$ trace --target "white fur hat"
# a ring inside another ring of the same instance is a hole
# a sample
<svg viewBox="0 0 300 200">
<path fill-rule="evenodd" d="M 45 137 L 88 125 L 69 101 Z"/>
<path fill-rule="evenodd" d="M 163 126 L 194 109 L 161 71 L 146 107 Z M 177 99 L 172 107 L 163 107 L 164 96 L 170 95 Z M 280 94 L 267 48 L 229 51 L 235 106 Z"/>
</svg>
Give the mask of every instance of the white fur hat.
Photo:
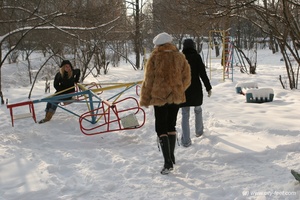
<svg viewBox="0 0 300 200">
<path fill-rule="evenodd" d="M 164 32 L 159 34 L 153 39 L 153 44 L 157 46 L 160 45 L 167 43 L 171 43 L 173 39 L 173 37 L 167 33 Z"/>
</svg>

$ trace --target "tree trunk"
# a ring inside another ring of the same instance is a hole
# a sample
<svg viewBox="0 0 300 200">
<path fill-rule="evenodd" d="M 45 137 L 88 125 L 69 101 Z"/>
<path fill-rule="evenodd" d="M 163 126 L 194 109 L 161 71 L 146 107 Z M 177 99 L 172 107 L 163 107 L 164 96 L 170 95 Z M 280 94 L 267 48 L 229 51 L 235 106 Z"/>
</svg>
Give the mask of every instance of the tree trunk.
<svg viewBox="0 0 300 200">
<path fill-rule="evenodd" d="M 2 74 L 1 73 L 2 69 L 1 71 L 2 67 L 2 63 L 0 65 L 0 96 L 1 100 L 0 101 L 1 101 L 1 105 L 5 104 L 4 103 L 4 99 L 2 91 Z M 2 48 L 1 49 L 2 43 L 0 43 L 0 62 L 2 62 Z"/>
<path fill-rule="evenodd" d="M 136 58 L 136 68 L 139 69 L 140 69 L 140 58 L 141 42 L 140 25 L 140 15 L 139 0 L 136 0 L 135 7 L 135 31 L 134 42 Z"/>
</svg>

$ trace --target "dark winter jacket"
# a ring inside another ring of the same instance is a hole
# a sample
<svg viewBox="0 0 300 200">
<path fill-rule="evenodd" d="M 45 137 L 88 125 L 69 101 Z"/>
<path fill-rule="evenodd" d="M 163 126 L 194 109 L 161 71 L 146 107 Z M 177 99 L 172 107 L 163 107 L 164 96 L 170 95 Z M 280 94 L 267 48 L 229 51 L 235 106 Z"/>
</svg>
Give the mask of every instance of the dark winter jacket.
<svg viewBox="0 0 300 200">
<path fill-rule="evenodd" d="M 70 93 L 75 92 L 75 88 L 72 86 L 76 85 L 74 84 L 79 82 L 80 72 L 80 70 L 78 69 L 72 69 L 73 71 L 73 76 L 69 78 L 67 72 L 64 72 L 64 73 L 63 77 L 60 72 L 57 73 L 54 79 L 54 88 L 56 89 L 56 93 L 60 92 L 61 91 L 66 90 L 67 91 L 65 91 L 59 94 L 66 94 Z M 67 90 L 68 88 L 72 88 L 71 89 Z"/>
<path fill-rule="evenodd" d="M 211 90 L 212 88 L 208 77 L 206 71 L 205 66 L 201 58 L 201 57 L 194 48 L 186 48 L 182 51 L 191 67 L 191 84 L 187 90 L 185 92 L 186 98 L 186 102 L 180 105 L 182 107 L 194 106 L 198 106 L 202 105 L 203 101 L 202 82 L 201 84 L 200 77 L 205 87 L 207 92 Z"/>
</svg>

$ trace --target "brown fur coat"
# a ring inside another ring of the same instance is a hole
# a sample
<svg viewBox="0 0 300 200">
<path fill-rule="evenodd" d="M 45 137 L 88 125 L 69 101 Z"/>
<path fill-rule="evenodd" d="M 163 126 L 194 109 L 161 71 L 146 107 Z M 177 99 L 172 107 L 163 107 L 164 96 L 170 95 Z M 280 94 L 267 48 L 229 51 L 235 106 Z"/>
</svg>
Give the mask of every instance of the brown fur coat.
<svg viewBox="0 0 300 200">
<path fill-rule="evenodd" d="M 184 54 L 180 53 L 174 44 L 166 43 L 166 44 L 156 47 L 153 51 L 145 67 L 145 72 L 141 90 L 140 101 L 140 106 L 147 106 L 152 105 L 161 106 L 167 103 L 170 104 L 178 104 L 182 103 L 186 101 L 185 95 L 185 91 L 191 83 L 190 67 L 187 60 L 185 58 Z"/>
</svg>

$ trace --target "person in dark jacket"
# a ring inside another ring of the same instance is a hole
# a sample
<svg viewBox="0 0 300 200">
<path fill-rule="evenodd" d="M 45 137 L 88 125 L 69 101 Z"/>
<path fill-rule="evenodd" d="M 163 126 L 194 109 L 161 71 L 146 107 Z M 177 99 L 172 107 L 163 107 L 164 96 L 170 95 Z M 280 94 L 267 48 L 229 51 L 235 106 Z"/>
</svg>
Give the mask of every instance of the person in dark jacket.
<svg viewBox="0 0 300 200">
<path fill-rule="evenodd" d="M 75 92 L 75 87 L 73 86 L 79 82 L 80 74 L 80 70 L 78 69 L 73 69 L 73 67 L 70 61 L 68 60 L 63 60 L 60 66 L 59 72 L 55 76 L 53 85 L 56 90 L 55 94 L 60 95 L 64 94 L 73 93 Z M 60 101 L 55 101 L 57 102 L 49 102 L 47 103 L 45 111 L 46 111 L 45 118 L 39 121 L 40 124 L 45 122 L 50 121 L 55 112 Z M 69 100 L 73 98 L 71 97 L 69 98 L 61 99 L 62 101 L 65 100 Z"/>
<path fill-rule="evenodd" d="M 184 147 L 187 147 L 191 145 L 190 132 L 189 120 L 190 116 L 190 107 L 194 107 L 195 119 L 195 125 L 196 137 L 200 137 L 203 133 L 203 127 L 202 110 L 201 106 L 203 102 L 203 96 L 201 79 L 208 93 L 208 97 L 210 97 L 212 92 L 212 87 L 209 79 L 206 72 L 205 66 L 200 56 L 197 52 L 195 48 L 195 42 L 191 39 L 185 39 L 183 43 L 183 53 L 186 57 L 191 68 L 191 84 L 185 92 L 186 98 L 186 102 L 180 105 L 182 113 L 182 133 L 181 142 Z"/>
</svg>

